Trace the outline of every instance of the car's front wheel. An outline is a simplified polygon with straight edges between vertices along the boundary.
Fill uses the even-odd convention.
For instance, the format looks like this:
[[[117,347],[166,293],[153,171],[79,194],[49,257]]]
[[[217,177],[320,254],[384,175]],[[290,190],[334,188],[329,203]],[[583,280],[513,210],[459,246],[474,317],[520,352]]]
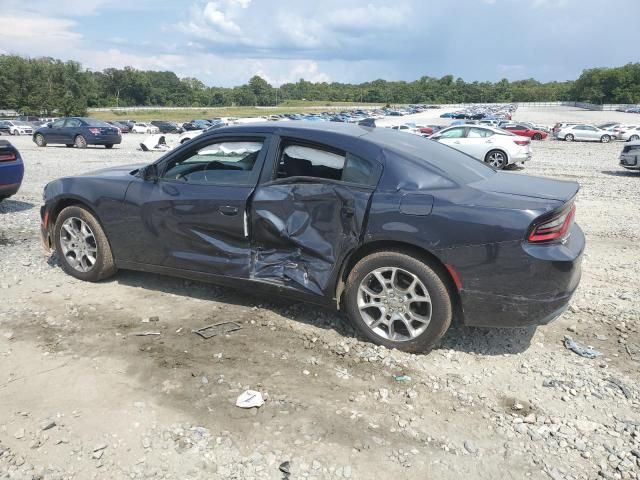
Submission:
[[[609,135],[603,135],[600,140],[602,144],[603,143],[609,143],[611,138]]]
[[[61,211],[55,223],[53,235],[56,250],[60,259],[63,270],[70,275],[82,280],[95,282],[113,275],[117,271],[108,240],[101,226],[92,214],[84,208],[77,206],[70,206]]]
[[[105,144],[105,148],[108,149],[112,149],[114,145],[112,144]]]
[[[74,144],[77,148],[83,149],[87,147],[87,143],[85,138],[81,135],[78,135],[75,137]]]
[[[367,339],[377,344],[406,351],[417,352],[429,350],[444,334],[449,327],[452,319],[452,303],[450,294],[438,270],[420,259],[399,251],[386,251],[372,254],[360,260],[350,272],[347,279],[343,305],[353,325]]]
[[[493,150],[489,151],[485,157],[485,163],[486,163],[497,169],[503,169],[507,166],[508,162],[507,155],[503,152],[499,150]]]

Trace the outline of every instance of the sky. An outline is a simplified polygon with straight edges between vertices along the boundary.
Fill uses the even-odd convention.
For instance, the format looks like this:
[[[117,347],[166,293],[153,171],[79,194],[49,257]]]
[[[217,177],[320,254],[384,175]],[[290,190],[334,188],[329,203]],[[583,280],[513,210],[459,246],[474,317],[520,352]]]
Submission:
[[[640,29],[633,24],[640,15],[640,0],[618,0],[614,2],[591,0],[168,0],[0,0],[0,53],[75,60],[91,70],[129,66],[145,70],[172,70],[181,77],[197,77],[209,86],[231,86],[244,84],[254,75],[260,75],[275,86],[297,80],[358,83],[377,79],[410,81],[425,76],[439,77],[450,74],[468,81],[491,81],[533,78],[543,81],[576,79],[584,68],[617,66],[640,61]]]

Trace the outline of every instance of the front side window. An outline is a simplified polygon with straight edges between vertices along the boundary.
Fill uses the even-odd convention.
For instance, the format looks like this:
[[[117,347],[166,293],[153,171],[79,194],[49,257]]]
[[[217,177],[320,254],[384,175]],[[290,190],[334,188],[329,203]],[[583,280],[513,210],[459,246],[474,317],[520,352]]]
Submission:
[[[59,128],[63,127],[64,123],[65,123],[65,119],[58,119],[52,123],[52,128]]]
[[[492,136],[495,133],[490,130],[478,128],[470,128],[468,135],[468,138],[484,138]]]
[[[262,140],[243,140],[241,141],[221,141],[202,147],[169,162],[162,175],[162,179],[182,181],[187,183],[208,184],[243,185],[251,183],[252,175],[256,169],[257,160],[263,146]]]

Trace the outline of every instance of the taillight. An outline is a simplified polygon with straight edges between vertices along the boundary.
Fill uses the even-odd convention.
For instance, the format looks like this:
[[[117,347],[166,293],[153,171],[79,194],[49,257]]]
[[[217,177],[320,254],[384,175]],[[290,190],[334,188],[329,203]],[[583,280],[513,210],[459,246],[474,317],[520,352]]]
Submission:
[[[531,142],[528,140],[514,140],[514,143],[520,146],[525,146],[529,144]]]
[[[1,153],[0,154],[0,162],[5,162],[14,161],[18,158],[14,152],[3,152]]]
[[[573,223],[576,208],[573,204],[570,208],[551,218],[543,220],[542,223],[534,224],[528,236],[528,241],[532,243],[548,242],[563,238],[567,233]]]
[[[90,132],[95,135],[99,135],[101,132],[102,131],[98,128],[89,128],[89,132]]]

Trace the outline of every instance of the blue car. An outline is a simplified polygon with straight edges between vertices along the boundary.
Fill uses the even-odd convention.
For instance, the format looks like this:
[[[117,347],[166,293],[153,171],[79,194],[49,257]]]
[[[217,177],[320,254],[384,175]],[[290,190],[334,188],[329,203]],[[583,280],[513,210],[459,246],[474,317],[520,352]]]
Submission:
[[[63,144],[70,148],[74,147],[81,148],[85,148],[89,145],[102,145],[109,149],[115,145],[121,143],[122,138],[118,128],[100,120],[84,117],[71,117],[67,118],[62,118],[37,129],[34,133],[32,139],[40,147],[44,147],[50,144]]]
[[[466,325],[507,327],[547,323],[564,311],[579,282],[585,237],[574,219],[577,183],[500,172],[452,148],[421,137],[391,130],[331,122],[267,122],[211,130],[172,150],[151,164],[113,167],[82,175],[60,178],[45,185],[41,213],[43,242],[57,251],[63,271],[81,280],[96,281],[113,276],[118,269],[132,269],[230,285],[249,293],[258,290],[341,309],[364,338],[389,347],[418,352],[430,348],[447,330],[455,316]]]
[[[24,171],[24,167],[22,159],[17,149],[11,143],[6,140],[0,140],[0,201],[13,195],[19,190],[22,182]]]

